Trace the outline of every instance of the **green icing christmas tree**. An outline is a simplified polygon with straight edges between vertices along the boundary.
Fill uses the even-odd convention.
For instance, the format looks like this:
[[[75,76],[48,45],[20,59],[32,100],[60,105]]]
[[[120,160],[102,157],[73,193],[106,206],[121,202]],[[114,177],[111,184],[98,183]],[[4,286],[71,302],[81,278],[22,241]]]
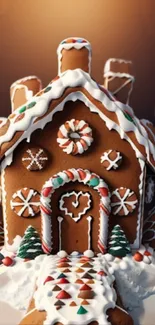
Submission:
[[[43,254],[40,237],[37,231],[36,231],[34,227],[30,226],[29,225],[25,232],[24,236],[19,247],[17,255],[18,257],[23,258],[33,259],[37,256],[41,254]]]
[[[110,236],[109,245],[108,253],[114,256],[119,257],[123,257],[127,255],[127,254],[131,254],[131,250],[130,245],[126,237],[124,232],[119,225],[115,225],[113,229]]]

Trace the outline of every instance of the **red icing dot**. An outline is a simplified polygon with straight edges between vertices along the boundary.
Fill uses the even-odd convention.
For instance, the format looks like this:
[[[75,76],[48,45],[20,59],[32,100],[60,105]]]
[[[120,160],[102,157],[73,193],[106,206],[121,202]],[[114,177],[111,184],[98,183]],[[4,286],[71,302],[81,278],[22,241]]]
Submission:
[[[149,251],[145,251],[144,254],[146,256],[152,256],[152,255]]]
[[[9,258],[11,257],[6,256],[2,261],[3,265],[8,266],[6,267],[13,265],[13,259]]]
[[[140,253],[138,252],[137,251],[133,257],[135,260],[135,261],[139,262],[143,260],[143,255]]]

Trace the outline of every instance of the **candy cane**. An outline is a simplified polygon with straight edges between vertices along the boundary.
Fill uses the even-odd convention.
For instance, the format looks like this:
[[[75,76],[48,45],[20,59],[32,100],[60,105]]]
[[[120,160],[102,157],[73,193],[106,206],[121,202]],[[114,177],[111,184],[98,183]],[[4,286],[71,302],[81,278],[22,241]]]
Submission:
[[[108,221],[110,210],[110,195],[108,187],[104,180],[97,175],[87,170],[80,169],[76,169],[72,168],[72,169],[65,170],[55,175],[48,180],[43,187],[41,194],[41,202],[40,209],[41,207],[42,229],[42,248],[45,253],[50,254],[52,250],[52,238],[51,234],[52,218],[51,201],[51,197],[55,190],[67,183],[77,181],[86,185],[87,185],[97,191],[100,197],[100,204],[99,208],[100,218],[100,225],[98,242],[98,246],[99,250],[103,253],[105,252],[106,248],[108,229]]]

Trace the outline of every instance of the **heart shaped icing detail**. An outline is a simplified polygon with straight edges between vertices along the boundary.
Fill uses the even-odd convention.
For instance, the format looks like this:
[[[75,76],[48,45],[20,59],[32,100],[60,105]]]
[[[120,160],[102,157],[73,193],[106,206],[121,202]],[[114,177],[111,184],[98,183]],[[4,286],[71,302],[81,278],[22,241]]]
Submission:
[[[81,192],[83,191],[78,192],[72,191],[73,192],[68,192],[62,195],[59,202],[59,206],[60,210],[65,212],[65,215],[68,215],[76,222],[81,219],[81,218],[91,207],[91,197],[89,193],[87,192]],[[75,201],[72,202],[72,206],[75,208],[78,208],[80,203],[79,200],[80,197],[82,196],[87,197],[88,201],[86,202],[88,202],[86,207],[84,207],[83,211],[79,212],[77,218],[76,216],[75,218],[73,213],[68,211],[68,209],[65,205],[65,198],[68,198],[72,196],[75,196]]]

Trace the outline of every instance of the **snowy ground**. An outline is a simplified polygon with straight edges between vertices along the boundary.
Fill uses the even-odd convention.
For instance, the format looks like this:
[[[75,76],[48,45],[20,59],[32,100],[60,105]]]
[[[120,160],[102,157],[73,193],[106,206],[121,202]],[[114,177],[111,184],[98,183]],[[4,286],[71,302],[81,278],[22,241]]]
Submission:
[[[154,325],[154,318],[155,314],[154,310],[155,302],[155,263],[148,265],[142,262],[139,263],[134,261],[130,256],[126,257],[121,260],[117,258],[113,261],[111,261],[111,256],[107,254],[104,256],[109,264],[109,271],[111,266],[111,271],[115,270],[115,274],[116,280],[124,305],[127,309],[134,317],[135,325]],[[17,258],[14,266],[7,268],[3,266],[0,266],[0,325],[17,325],[23,316],[27,309],[31,298],[35,289],[36,280],[39,274],[40,268],[46,255],[41,255],[33,261],[24,262]]]

